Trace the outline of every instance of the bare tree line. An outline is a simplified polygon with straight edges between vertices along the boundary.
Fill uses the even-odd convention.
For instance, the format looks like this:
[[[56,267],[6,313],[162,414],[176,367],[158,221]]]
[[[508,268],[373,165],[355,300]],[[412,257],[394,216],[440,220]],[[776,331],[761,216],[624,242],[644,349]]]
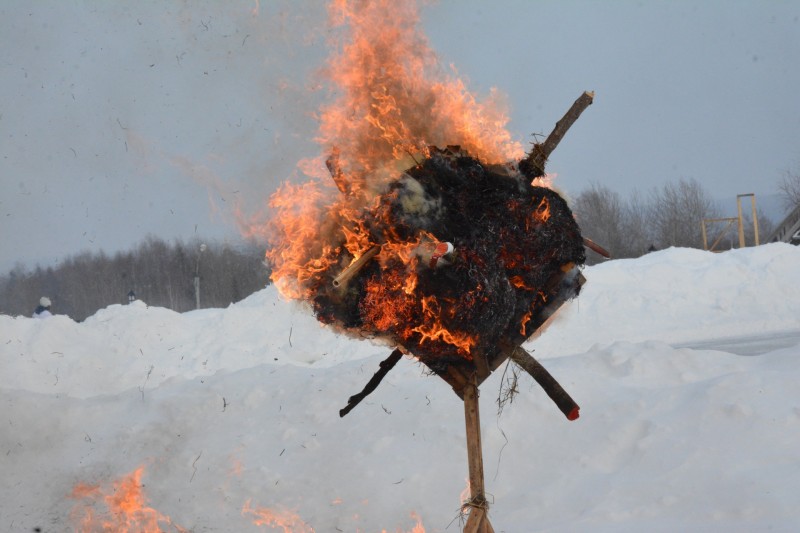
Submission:
[[[782,194],[784,206],[788,212],[794,209],[800,207],[800,164],[793,170],[787,170],[779,184],[779,188]]]
[[[577,196],[572,207],[583,234],[606,248],[614,258],[632,258],[641,256],[652,250],[674,247],[704,248],[701,221],[705,219],[721,218],[720,210],[714,203],[709,193],[695,180],[682,179],[653,189],[647,194],[635,192],[627,199],[604,186],[595,184]],[[757,210],[759,233],[763,235],[770,234],[775,223]],[[751,244],[755,241],[751,214],[747,211],[743,214],[746,242]],[[718,238],[725,226],[711,224],[708,228],[709,244]],[[739,246],[735,227],[730,239],[726,239],[720,244],[727,247]],[[592,265],[600,260],[599,256],[589,252],[587,262]]]
[[[0,277],[0,314],[30,316],[41,296],[48,296],[53,302],[53,311],[80,321],[108,305],[127,303],[129,291],[148,304],[183,312],[196,308],[194,278],[198,273],[201,287],[200,307],[224,307],[245,297],[269,284],[269,269],[263,262],[265,246],[252,242],[233,245],[211,243],[201,252],[201,240],[167,242],[150,236],[133,250],[114,254],[84,252],[68,258],[56,267],[36,267],[32,272],[19,267]],[[580,193],[573,202],[572,208],[584,235],[608,249],[614,258],[632,258],[641,256],[652,250],[673,246],[703,248],[701,220],[721,217],[708,192],[695,181],[682,179],[675,183],[668,183],[645,194],[634,192],[627,199],[606,187],[595,184]],[[800,172],[788,172],[780,185],[787,207],[800,206]],[[774,222],[758,211],[759,234],[768,235],[774,227]],[[746,209],[744,225],[748,244],[754,241],[752,222]],[[734,230],[732,237],[721,244],[726,247],[739,246]],[[710,227],[708,239],[713,243],[722,228]],[[601,258],[590,251],[587,258],[589,265],[598,262]]]
[[[30,272],[18,266],[8,274],[0,276],[0,314],[30,316],[42,296],[50,298],[53,304],[52,311],[57,314],[65,314],[79,322],[107,305],[128,303],[128,293],[134,291],[136,298],[149,304],[182,312],[196,308],[194,277],[197,273],[200,281],[200,307],[225,307],[265,287],[269,282],[269,268],[263,263],[265,246],[250,242],[237,245],[209,243],[201,249],[201,240],[167,242],[151,236],[147,238],[133,250],[114,254],[84,252],[68,258],[56,267],[43,268],[38,266]]]

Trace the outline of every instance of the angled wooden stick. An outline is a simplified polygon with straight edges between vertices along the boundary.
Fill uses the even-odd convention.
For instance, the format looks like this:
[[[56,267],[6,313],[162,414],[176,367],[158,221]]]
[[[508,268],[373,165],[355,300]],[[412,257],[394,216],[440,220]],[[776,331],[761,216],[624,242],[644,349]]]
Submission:
[[[487,516],[488,506],[485,494],[484,475],[482,453],[479,407],[478,373],[472,373],[464,390],[464,404],[470,492],[470,500],[466,505],[471,508],[470,513],[463,531],[467,533],[495,533]]]
[[[340,152],[338,148],[334,146],[330,155],[326,161],[326,165],[337,187],[342,194],[350,194],[350,188],[339,163]]]
[[[568,420],[573,421],[579,418],[579,406],[544,367],[525,350],[521,347],[518,347],[511,353],[510,358],[521,367],[535,379],[567,418]]]
[[[603,257],[607,259],[611,259],[611,254],[601,246],[590,239],[585,237],[583,237],[584,246],[588,248],[597,253]]]
[[[575,101],[565,115],[556,124],[553,130],[544,142],[535,144],[528,156],[519,163],[519,169],[523,174],[532,179],[545,175],[545,165],[549,157],[558,145],[565,134],[588,106],[592,104],[594,96],[594,92],[586,91]]]
[[[347,414],[367,396],[375,390],[383,379],[402,357],[403,353],[399,349],[395,349],[386,360],[382,361],[378,370],[369,381],[361,392],[350,397],[346,406],[339,411],[340,417],[344,417]]]
[[[362,269],[367,263],[371,259],[381,251],[381,247],[377,245],[374,245],[365,252],[357,259],[354,261],[337,276],[332,281],[333,286],[337,288],[344,285]]]

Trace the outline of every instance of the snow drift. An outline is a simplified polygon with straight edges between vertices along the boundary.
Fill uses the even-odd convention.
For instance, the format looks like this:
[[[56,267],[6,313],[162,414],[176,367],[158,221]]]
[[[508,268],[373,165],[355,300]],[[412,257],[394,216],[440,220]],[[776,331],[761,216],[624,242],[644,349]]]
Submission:
[[[413,360],[402,361],[375,393],[342,420],[336,412],[364,384],[388,352],[384,347],[332,334],[303,309],[282,301],[271,286],[226,309],[209,309],[180,314],[141,303],[106,308],[79,324],[62,315],[43,320],[0,315],[0,397],[3,429],[0,433],[0,528],[10,531],[66,531],[80,528],[78,519],[91,504],[102,514],[102,502],[76,496],[76,485],[108,490],[114,482],[141,468],[141,488],[147,504],[172,521],[164,530],[221,531],[270,531],[279,522],[256,519],[255,508],[299,516],[294,531],[410,531],[420,520],[428,532],[458,530],[458,510],[467,472],[462,406],[450,388]],[[587,282],[579,298],[565,305],[550,327],[528,345],[582,405],[581,420],[569,424],[530,378],[524,377],[519,395],[498,417],[494,408],[502,372],[496,372],[481,388],[487,490],[493,499],[490,516],[497,531],[791,531],[800,521],[800,389],[795,385],[800,379],[800,247],[773,244],[719,254],[673,248],[633,260],[613,261],[584,270]]]

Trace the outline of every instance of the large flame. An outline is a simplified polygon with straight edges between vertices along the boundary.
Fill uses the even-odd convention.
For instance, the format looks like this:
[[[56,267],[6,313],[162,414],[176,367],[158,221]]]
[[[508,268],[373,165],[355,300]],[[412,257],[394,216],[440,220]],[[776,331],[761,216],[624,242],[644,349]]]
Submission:
[[[425,153],[429,146],[460,145],[474,156],[489,163],[501,163],[522,157],[522,145],[513,141],[505,126],[509,120],[495,100],[480,102],[468,92],[462,79],[444,74],[420,27],[416,2],[397,2],[389,0],[334,0],[330,6],[331,23],[342,29],[332,44],[339,52],[330,59],[327,72],[340,97],[323,109],[320,118],[320,139],[326,154],[336,147],[341,151],[344,171],[364,174],[375,171],[388,162],[399,159],[410,153]]]
[[[310,179],[301,185],[285,183],[269,200],[274,213],[269,229],[270,247],[266,257],[272,267],[272,278],[281,294],[288,298],[310,300],[326,271],[344,269],[372,247],[375,239],[363,222],[366,215],[381,218],[380,193],[385,193],[387,184],[428,154],[433,146],[459,145],[464,151],[488,164],[518,160],[525,154],[520,143],[513,141],[506,127],[508,119],[494,96],[483,103],[468,92],[462,79],[443,70],[420,28],[417,3],[383,0],[334,0],[329,7],[334,52],[325,70],[337,98],[321,109],[318,141],[324,154],[299,166]],[[443,304],[429,299],[422,303],[413,297],[417,256],[422,241],[437,243],[434,236],[399,237],[390,233],[381,235],[382,245],[377,261],[382,265],[402,264],[393,282],[388,274],[381,285],[368,287],[369,301],[376,304],[363,311],[366,319],[377,332],[386,324],[400,319],[408,321],[406,336],[418,335],[451,344],[458,353],[467,356],[475,341],[465,333],[445,330],[436,316]]]
[[[141,479],[145,468],[140,467],[133,472],[113,482],[111,488],[81,483],[75,485],[70,496],[78,501],[70,514],[76,530],[85,533],[107,532],[120,533],[161,533],[167,531],[187,532],[187,530],[173,523],[170,517],[147,505],[147,500],[142,489]]]

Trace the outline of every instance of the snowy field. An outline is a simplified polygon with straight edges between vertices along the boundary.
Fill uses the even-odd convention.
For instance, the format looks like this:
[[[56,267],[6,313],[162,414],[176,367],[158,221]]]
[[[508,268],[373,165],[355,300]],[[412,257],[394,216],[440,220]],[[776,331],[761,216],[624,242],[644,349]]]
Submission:
[[[0,315],[0,473],[0,532],[119,531],[126,509],[140,532],[149,519],[164,531],[419,532],[457,532],[467,469],[462,404],[450,388],[411,359],[402,360],[374,393],[343,419],[337,413],[374,373],[391,348],[334,335],[296,305],[282,301],[271,286],[226,309],[208,309],[181,314],[140,303],[104,308],[81,324],[59,315],[45,320]],[[527,345],[581,406],[581,419],[569,423],[533,381],[525,375],[515,401],[496,414],[502,368],[481,387],[485,472],[492,524],[498,532],[733,532],[800,531],[800,247],[775,244],[718,254],[673,248],[633,260],[614,261],[585,269],[586,284],[580,297],[566,305],[550,327]]]

